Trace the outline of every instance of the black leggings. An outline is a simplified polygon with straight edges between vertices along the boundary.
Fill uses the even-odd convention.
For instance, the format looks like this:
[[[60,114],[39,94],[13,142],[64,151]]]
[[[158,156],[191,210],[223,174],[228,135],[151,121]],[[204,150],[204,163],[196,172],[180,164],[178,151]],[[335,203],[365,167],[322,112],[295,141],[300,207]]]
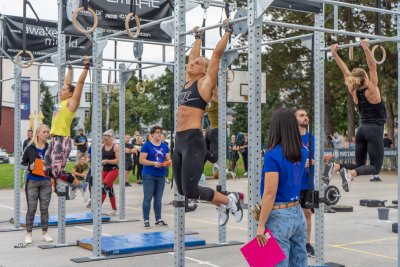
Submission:
[[[212,163],[216,163],[218,160],[218,128],[212,128],[207,131],[205,136],[206,150],[206,154],[205,161],[203,162],[209,161]]]
[[[378,124],[370,123],[368,124],[362,124],[357,131],[356,136],[356,143],[355,150],[356,164],[350,163],[342,164],[341,167],[352,170],[354,169],[358,175],[376,175],[380,173],[383,162],[384,150],[383,142],[383,138],[384,126]],[[368,155],[371,165],[366,165],[367,155]]]
[[[211,202],[214,197],[214,190],[210,189],[210,188],[198,186],[199,181],[203,172],[204,161],[206,153],[206,150],[204,138],[200,129],[188,129],[190,130],[181,131],[176,133],[175,146],[172,163],[173,165],[173,173],[178,192],[179,194],[191,199],[198,199]]]

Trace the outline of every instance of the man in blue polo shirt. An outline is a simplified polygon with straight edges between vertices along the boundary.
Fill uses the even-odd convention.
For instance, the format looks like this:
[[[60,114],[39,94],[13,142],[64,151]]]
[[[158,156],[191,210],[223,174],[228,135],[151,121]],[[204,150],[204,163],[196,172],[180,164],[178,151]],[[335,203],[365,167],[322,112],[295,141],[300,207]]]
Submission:
[[[315,251],[310,242],[311,236],[311,229],[312,223],[311,219],[313,211],[313,209],[308,206],[308,203],[312,203],[312,198],[314,187],[314,166],[311,167],[311,187],[310,189],[309,166],[309,155],[308,155],[305,167],[305,171],[303,175],[302,180],[300,195],[300,204],[303,210],[306,219],[307,225],[307,239],[306,248],[308,256],[315,257]],[[302,142],[309,152],[310,146],[309,144],[311,139],[311,151],[312,165],[314,165],[314,158],[315,142],[313,134],[310,140],[309,132],[307,131],[309,123],[309,118],[307,112],[302,108],[296,110],[295,114],[301,136]]]

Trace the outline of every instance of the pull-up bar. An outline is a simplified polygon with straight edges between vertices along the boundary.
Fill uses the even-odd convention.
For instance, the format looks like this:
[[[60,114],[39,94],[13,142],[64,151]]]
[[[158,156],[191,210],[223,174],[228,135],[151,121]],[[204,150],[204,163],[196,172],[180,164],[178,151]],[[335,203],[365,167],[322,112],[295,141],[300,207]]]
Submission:
[[[298,29],[310,31],[315,31],[322,32],[339,35],[358,37],[372,39],[379,39],[386,42],[399,42],[400,40],[398,37],[389,37],[385,36],[368,34],[364,33],[356,32],[352,32],[340,30],[336,30],[330,29],[311,26],[301,25],[289,23],[280,22],[276,21],[268,21],[262,21],[265,25],[282,27]]]
[[[338,49],[344,49],[352,47],[357,47],[361,45],[361,43],[359,42],[354,42],[356,43],[352,43],[340,45],[337,46]],[[373,40],[369,41],[369,44],[378,44],[387,41],[383,40],[377,39],[379,40]],[[321,51],[330,51],[331,49],[331,47],[324,47],[326,48],[322,48]]]
[[[199,28],[195,31],[198,32],[201,32],[212,29],[217,28],[223,27],[226,24],[222,23],[220,23],[213,25]],[[229,20],[228,24],[231,24],[241,22],[247,20],[247,16],[243,17],[242,17],[235,19]],[[196,32],[192,30],[187,31],[180,34],[182,35],[186,35],[195,33]]]

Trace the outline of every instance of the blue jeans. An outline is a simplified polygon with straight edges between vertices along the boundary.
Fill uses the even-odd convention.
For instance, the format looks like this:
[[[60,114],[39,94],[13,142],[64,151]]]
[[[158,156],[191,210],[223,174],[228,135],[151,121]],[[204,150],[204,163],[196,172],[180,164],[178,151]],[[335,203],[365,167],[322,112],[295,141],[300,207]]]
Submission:
[[[165,184],[165,177],[154,176],[147,174],[143,174],[143,187],[144,197],[142,206],[143,214],[144,221],[149,220],[149,216],[150,212],[152,198],[154,197],[153,206],[156,222],[161,218],[162,198],[164,190]]]
[[[284,209],[272,210],[272,211],[266,223],[266,228],[270,229],[270,230],[284,252],[286,256],[285,260],[284,260],[275,267],[303,267],[307,266],[306,237],[307,239],[306,228],[306,221],[300,205],[296,205],[296,206]],[[275,203],[274,205],[279,205],[279,203]]]

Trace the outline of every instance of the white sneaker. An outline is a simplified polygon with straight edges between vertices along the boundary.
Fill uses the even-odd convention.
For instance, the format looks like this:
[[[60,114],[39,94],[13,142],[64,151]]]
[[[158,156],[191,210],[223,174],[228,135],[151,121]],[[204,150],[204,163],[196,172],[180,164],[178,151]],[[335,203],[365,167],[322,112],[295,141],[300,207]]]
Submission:
[[[109,212],[106,214],[109,216],[117,216],[118,215],[117,210],[113,210]]]
[[[232,200],[232,205],[229,209],[229,210],[232,214],[234,217],[236,222],[240,222],[242,220],[243,216],[243,210],[240,203],[240,197],[238,193],[231,193],[227,196]]]
[[[47,232],[43,234],[43,240],[47,242],[53,242],[53,240],[51,236],[50,236]]]
[[[73,185],[70,185],[69,188],[70,188],[69,193],[69,200],[71,200],[75,199],[77,191],[78,191],[78,187]]]
[[[219,224],[220,226],[224,226],[228,221],[229,217],[229,213],[227,208],[226,205],[222,204],[218,207],[217,208]]]
[[[341,168],[340,171],[340,175],[342,179],[342,186],[345,192],[349,192],[349,190],[351,182],[351,178],[352,178],[349,172],[346,168]]]
[[[249,174],[246,172],[242,175],[247,176]]]
[[[236,180],[236,173],[232,171],[230,171],[231,176],[233,180]]]
[[[86,182],[82,182],[82,188],[80,190],[81,193],[83,198],[83,201],[86,202],[89,200],[90,196],[89,188],[89,184]]]
[[[32,235],[31,234],[27,234],[25,240],[25,244],[32,244],[33,243],[32,239]]]

